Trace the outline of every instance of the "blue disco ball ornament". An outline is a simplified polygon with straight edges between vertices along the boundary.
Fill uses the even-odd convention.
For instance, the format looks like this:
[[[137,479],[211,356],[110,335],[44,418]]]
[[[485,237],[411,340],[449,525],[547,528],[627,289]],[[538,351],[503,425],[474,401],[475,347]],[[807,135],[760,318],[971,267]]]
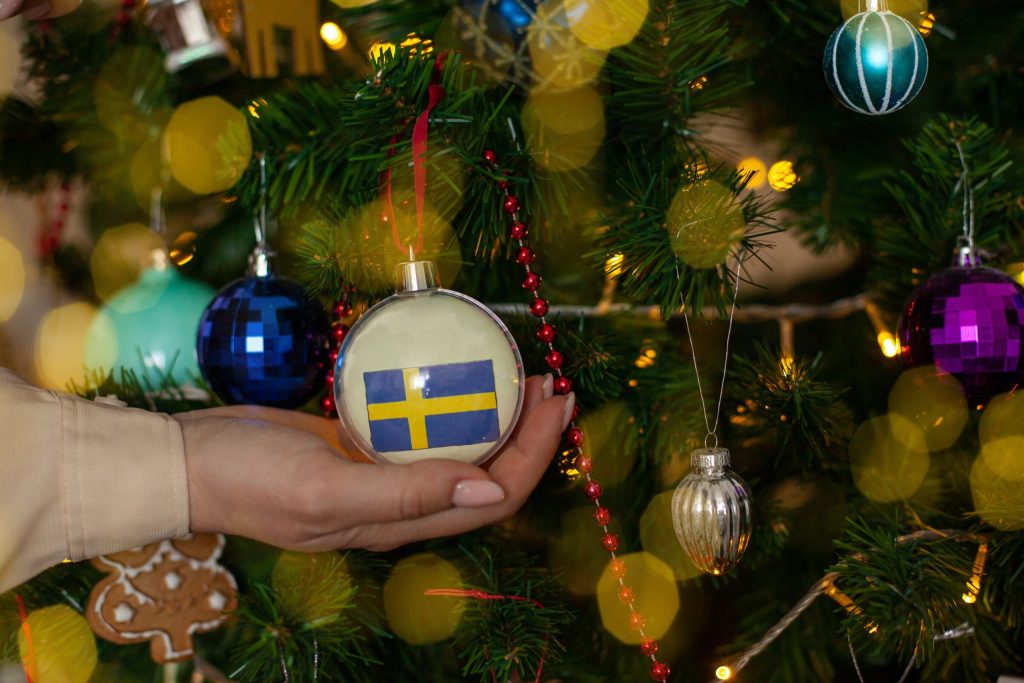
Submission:
[[[911,101],[923,87],[928,72],[928,56],[924,41],[920,33],[910,22],[896,14],[886,11],[868,11],[854,15],[833,33],[826,46],[823,62],[825,77],[830,88],[839,101],[851,110],[867,115],[883,115],[899,110]]]
[[[327,352],[329,325],[323,309],[309,298],[301,286],[289,280],[268,275],[237,279],[219,292],[201,316],[196,346],[196,352],[202,375],[217,396],[228,404],[253,404],[285,408],[296,408],[313,398],[321,388]]]

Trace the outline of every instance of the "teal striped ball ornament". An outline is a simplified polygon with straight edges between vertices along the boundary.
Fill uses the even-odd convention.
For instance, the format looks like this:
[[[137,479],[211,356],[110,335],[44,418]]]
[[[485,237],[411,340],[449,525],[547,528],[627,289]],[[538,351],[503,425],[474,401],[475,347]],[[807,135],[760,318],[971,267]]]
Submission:
[[[912,100],[921,89],[927,76],[928,56],[923,38],[913,24],[896,14],[884,10],[861,12],[851,17],[832,34],[826,46],[823,62],[826,81],[834,94],[847,108],[863,114],[882,115],[899,110]]]

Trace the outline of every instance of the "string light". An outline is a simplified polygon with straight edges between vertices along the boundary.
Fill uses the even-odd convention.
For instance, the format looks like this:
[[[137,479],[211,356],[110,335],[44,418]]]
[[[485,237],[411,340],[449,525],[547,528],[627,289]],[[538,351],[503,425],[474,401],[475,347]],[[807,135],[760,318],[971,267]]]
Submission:
[[[426,54],[433,52],[433,47],[431,39],[422,39],[413,33],[409,33],[399,46],[404,49],[410,54],[414,55],[419,53]]]
[[[931,34],[934,28],[936,19],[934,14],[926,10],[921,12],[920,13],[920,19],[918,23],[918,29],[922,36],[926,38]]]
[[[334,22],[325,22],[321,27],[320,32],[320,36],[327,46],[334,51],[338,51],[344,48],[348,41],[347,36],[340,26]]]
[[[828,581],[824,588],[824,593],[842,607],[852,616],[859,617],[863,617],[863,610],[847,595],[837,588],[833,581]],[[871,621],[864,626],[869,634],[873,634],[878,631],[879,627]]]
[[[707,84],[709,79],[707,75],[702,75],[697,78],[689,82],[689,86],[692,91],[699,91],[704,89]]]
[[[900,347],[894,335],[884,330],[877,335],[877,340],[880,348],[883,354],[886,358],[893,358],[900,355]]]
[[[395,46],[393,43],[386,41],[378,41],[372,44],[368,52],[371,59],[380,60],[384,58],[385,53],[390,53],[390,56],[394,56],[395,52]]]
[[[733,673],[731,668],[727,666],[723,665],[718,667],[715,673],[716,677],[720,680],[728,680],[732,678]]]
[[[786,160],[780,160],[771,165],[768,171],[768,182],[771,188],[778,192],[783,192],[787,191],[796,185],[800,179],[794,169],[793,162]]]
[[[986,540],[979,545],[975,558],[971,576],[966,585],[966,591],[962,596],[962,600],[967,604],[971,604],[975,603],[980,593],[982,576],[984,572],[988,548],[988,544]]]

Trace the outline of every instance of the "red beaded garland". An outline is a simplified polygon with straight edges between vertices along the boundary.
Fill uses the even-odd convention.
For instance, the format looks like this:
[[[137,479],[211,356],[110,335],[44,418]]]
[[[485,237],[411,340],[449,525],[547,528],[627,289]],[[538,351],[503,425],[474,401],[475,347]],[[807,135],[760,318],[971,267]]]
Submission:
[[[571,392],[573,387],[571,380],[565,376],[559,376],[554,381],[554,393],[561,395],[565,395]]]
[[[524,278],[522,284],[522,289],[529,291],[535,291],[541,284],[542,279],[540,275],[529,271]]]
[[[606,533],[602,538],[602,544],[605,549],[610,552],[614,552],[618,550],[620,541],[617,535],[610,533]]]
[[[591,480],[585,485],[584,492],[587,497],[593,500],[599,498],[602,492],[602,487],[597,481]]]
[[[611,522],[612,518],[611,511],[607,508],[602,506],[596,508],[593,514],[594,518],[599,525],[606,526]]]
[[[328,395],[323,398],[321,402],[321,406],[324,411],[329,413],[335,409],[335,402],[333,396]]]
[[[637,612],[633,612],[630,616],[630,624],[631,628],[638,631],[643,629],[646,625],[646,619],[641,613]]]
[[[339,342],[343,341],[347,333],[348,329],[343,325],[338,325],[332,328],[332,333],[335,341]]]
[[[514,195],[507,195],[503,204],[503,208],[506,213],[512,214],[519,210],[520,206],[520,200]]]
[[[544,298],[535,298],[530,306],[530,312],[536,317],[542,317],[548,313],[549,309],[549,304]]]
[[[614,558],[609,565],[609,570],[613,577],[618,578],[625,578],[627,571],[626,563],[620,558]]]
[[[577,457],[575,463],[576,469],[583,473],[590,473],[592,470],[592,459],[587,455],[580,453]]]
[[[517,264],[522,265],[529,265],[533,263],[536,256],[534,251],[530,247],[522,246],[517,252],[515,259]]]
[[[545,357],[545,361],[549,368],[556,370],[560,369],[562,367],[564,359],[562,353],[556,350],[551,350]],[[542,300],[534,300],[537,301],[544,301]]]
[[[538,326],[537,336],[542,342],[549,343],[553,342],[556,336],[556,329],[554,325],[546,322]]]
[[[669,667],[664,662],[656,662],[651,666],[650,673],[651,678],[656,681],[663,682],[667,680],[671,672]]]
[[[511,239],[518,240],[524,239],[528,234],[528,228],[526,224],[519,221],[514,221],[509,229],[509,235]]]
[[[571,427],[566,433],[566,437],[571,446],[580,447],[584,444],[584,436],[582,431],[577,427]]]
[[[627,586],[621,586],[618,592],[618,599],[624,604],[632,604],[636,598],[635,593],[631,587]]]
[[[642,641],[640,645],[640,649],[643,654],[649,656],[653,656],[658,650],[659,646],[657,641],[648,638]]]
[[[571,417],[571,421],[576,421],[580,415],[581,409],[578,403],[573,406],[574,408]]]
[[[490,164],[495,164],[497,161],[496,153],[490,149],[486,149],[483,154],[484,159]]]

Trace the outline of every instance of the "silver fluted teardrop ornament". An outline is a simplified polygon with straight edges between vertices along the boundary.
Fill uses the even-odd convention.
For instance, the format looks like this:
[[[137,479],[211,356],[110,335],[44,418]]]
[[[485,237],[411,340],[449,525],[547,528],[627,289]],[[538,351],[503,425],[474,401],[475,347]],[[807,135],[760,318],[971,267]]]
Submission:
[[[751,535],[752,523],[751,493],[745,481],[729,468],[730,458],[728,448],[699,448],[691,454],[691,471],[678,485],[672,499],[672,519],[677,538],[694,565],[705,572],[720,576],[737,565],[748,545]]]

